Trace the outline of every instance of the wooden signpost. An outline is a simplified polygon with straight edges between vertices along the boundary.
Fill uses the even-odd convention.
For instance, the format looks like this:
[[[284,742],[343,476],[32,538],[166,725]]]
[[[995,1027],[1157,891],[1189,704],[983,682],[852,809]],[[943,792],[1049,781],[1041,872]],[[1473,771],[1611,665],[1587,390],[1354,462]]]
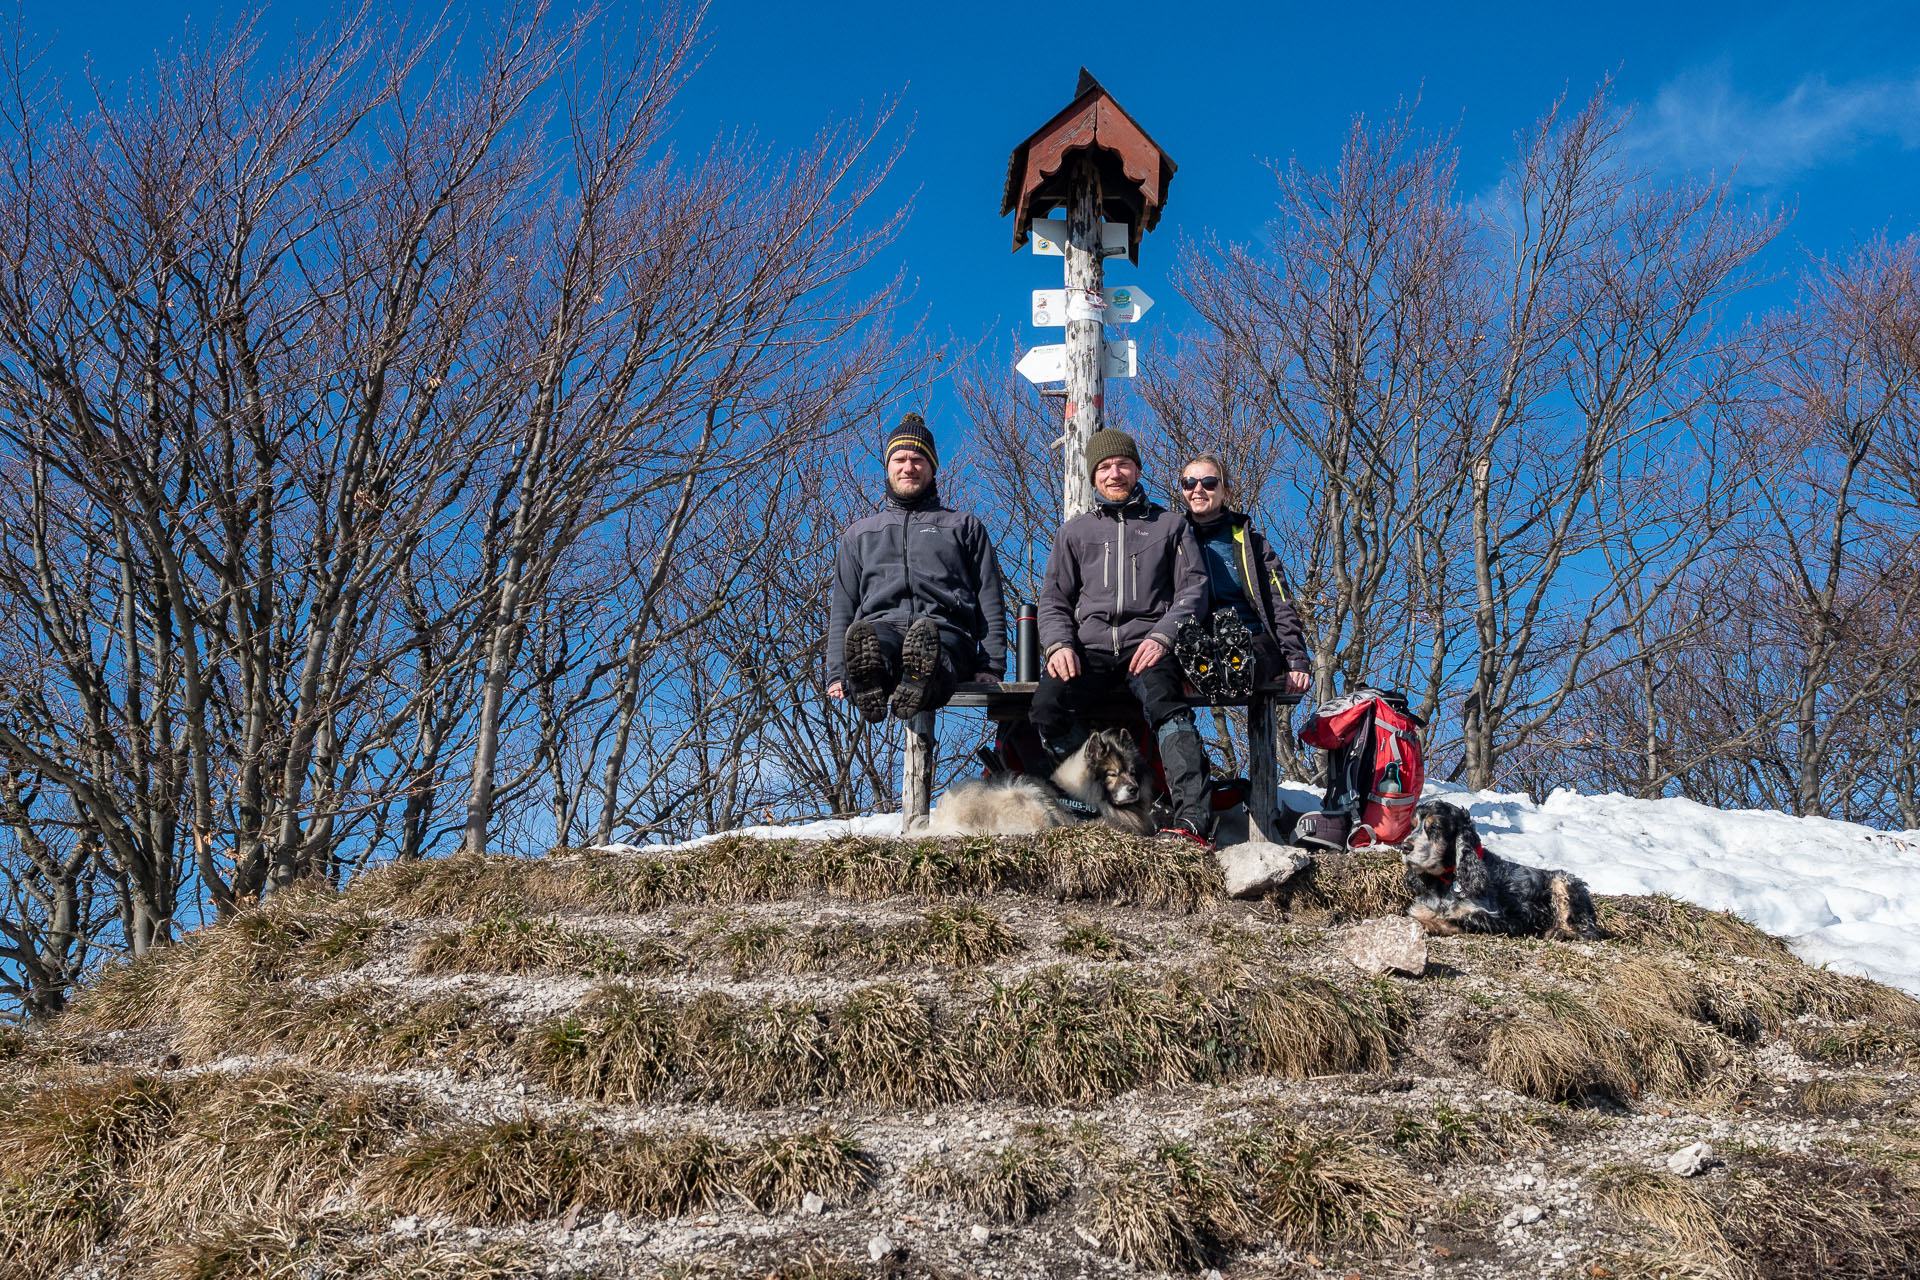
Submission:
[[[1105,381],[1112,376],[1105,337],[1105,259],[1123,254],[1137,266],[1140,241],[1158,222],[1176,164],[1083,67],[1071,102],[1012,151],[1003,190],[1002,215],[1013,214],[1015,252],[1034,238],[1035,253],[1059,252],[1064,258],[1063,284],[1064,348],[1058,380],[1064,382],[1063,513],[1067,519],[1093,508],[1093,493],[1083,460],[1086,442],[1105,422]],[[1064,209],[1064,219],[1048,217],[1056,209]]]
[[[1033,324],[1064,329],[1064,342],[1030,348],[1019,361],[1018,370],[1036,384],[1063,383],[1064,429],[1062,441],[1063,520],[1093,509],[1093,495],[1084,456],[1088,438],[1105,424],[1105,381],[1135,376],[1138,354],[1132,339],[1108,340],[1105,325],[1137,323],[1154,301],[1138,286],[1109,287],[1105,280],[1105,259],[1124,255],[1137,267],[1141,240],[1158,222],[1176,165],[1095,79],[1082,68],[1072,102],[1015,148],[1009,160],[1001,213],[1015,215],[1014,251],[1032,241],[1034,254],[1064,257],[1063,289],[1033,291]],[[1247,703],[1249,732],[1249,837],[1256,841],[1282,838],[1270,829],[1277,811],[1276,705],[1298,701],[1293,695],[1258,689]],[[907,829],[923,824],[929,809],[935,746],[933,713],[926,713],[908,726],[902,796]],[[996,722],[1025,720],[1035,686],[1031,683],[961,684],[950,706],[982,708]],[[1063,209],[1064,217],[1042,216]]]

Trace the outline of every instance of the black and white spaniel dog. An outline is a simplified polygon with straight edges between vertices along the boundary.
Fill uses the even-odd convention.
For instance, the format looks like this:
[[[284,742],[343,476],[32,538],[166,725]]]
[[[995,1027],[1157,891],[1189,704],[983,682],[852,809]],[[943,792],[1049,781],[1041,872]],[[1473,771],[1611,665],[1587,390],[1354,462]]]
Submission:
[[[1410,846],[1404,855],[1407,887],[1415,900],[1408,913],[1431,934],[1448,935],[1464,932],[1540,935],[1555,939],[1602,938],[1590,892],[1582,880],[1564,872],[1537,869],[1500,858],[1484,850],[1470,814],[1458,806],[1441,801],[1429,801],[1419,805]]]

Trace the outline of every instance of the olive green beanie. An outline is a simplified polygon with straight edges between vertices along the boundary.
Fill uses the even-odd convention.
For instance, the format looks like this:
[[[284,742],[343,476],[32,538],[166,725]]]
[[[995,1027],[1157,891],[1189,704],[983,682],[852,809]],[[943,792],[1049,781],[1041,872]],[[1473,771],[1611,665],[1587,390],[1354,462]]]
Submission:
[[[1125,457],[1131,459],[1137,466],[1141,465],[1140,454],[1132,437],[1122,431],[1111,429],[1103,429],[1093,433],[1089,438],[1085,451],[1085,458],[1090,479],[1103,460],[1115,457]]]

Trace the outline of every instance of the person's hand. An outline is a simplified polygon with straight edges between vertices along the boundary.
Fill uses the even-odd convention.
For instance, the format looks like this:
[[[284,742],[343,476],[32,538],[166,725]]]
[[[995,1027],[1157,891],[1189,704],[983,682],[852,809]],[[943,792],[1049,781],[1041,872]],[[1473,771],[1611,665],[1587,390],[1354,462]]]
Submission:
[[[1161,661],[1167,654],[1167,649],[1158,639],[1150,637],[1139,645],[1135,650],[1129,664],[1129,671],[1133,674],[1140,674]]]
[[[1290,692],[1299,693],[1307,691],[1311,683],[1310,673],[1297,671],[1290,671],[1287,676],[1286,687]]]
[[[1049,675],[1060,680],[1068,680],[1078,676],[1081,672],[1081,663],[1077,651],[1069,645],[1057,650],[1047,658],[1046,670]]]
[[[828,684],[826,691],[828,696],[836,700],[843,699],[845,696],[843,685],[841,681],[836,679]]]

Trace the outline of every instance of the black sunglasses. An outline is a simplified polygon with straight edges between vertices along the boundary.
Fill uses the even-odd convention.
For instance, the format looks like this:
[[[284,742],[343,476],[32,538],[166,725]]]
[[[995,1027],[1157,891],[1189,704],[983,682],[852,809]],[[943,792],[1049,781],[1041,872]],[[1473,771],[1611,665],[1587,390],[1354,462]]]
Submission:
[[[1221,478],[1215,474],[1196,477],[1181,476],[1179,480],[1180,487],[1184,490],[1193,490],[1196,486],[1210,492],[1219,488],[1221,484]]]

